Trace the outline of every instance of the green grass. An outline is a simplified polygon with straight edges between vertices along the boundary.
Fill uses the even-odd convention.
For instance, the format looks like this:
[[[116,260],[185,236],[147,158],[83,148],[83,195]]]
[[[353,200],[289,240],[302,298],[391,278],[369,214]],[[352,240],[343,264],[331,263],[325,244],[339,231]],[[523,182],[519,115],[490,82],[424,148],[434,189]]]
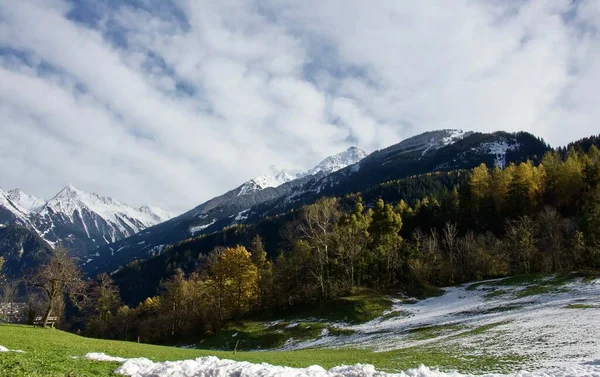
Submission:
[[[356,290],[352,295],[317,305],[296,306],[287,312],[277,315],[273,314],[256,318],[231,322],[216,334],[203,339],[198,342],[198,346],[205,349],[232,350],[237,346],[237,350],[262,350],[282,347],[288,340],[301,341],[315,340],[320,337],[323,331],[327,330],[330,335],[343,336],[352,335],[354,331],[333,326],[331,322],[355,324],[361,324],[382,316],[384,312],[392,308],[392,301],[388,295],[372,290]],[[401,314],[391,313],[396,316]]]
[[[494,307],[484,309],[480,310],[474,310],[464,311],[456,314],[460,316],[467,315],[484,315],[488,314],[499,313],[516,310],[520,309],[532,303],[530,302],[522,302],[518,303],[511,303]]]
[[[549,285],[533,285],[524,288],[524,289],[516,293],[515,296],[518,298],[528,297],[536,295],[555,293],[561,293],[568,292],[568,289],[564,288],[559,288],[555,286]]]
[[[389,296],[376,291],[364,289],[365,290],[358,290],[351,295],[346,297],[342,297],[316,306],[295,307],[282,317],[287,321],[302,319],[317,319],[320,321],[339,322],[343,322],[351,324],[359,324],[367,322],[381,316],[386,311],[392,307],[392,301]]]
[[[350,335],[355,332],[351,330],[337,328],[322,322],[294,322],[282,321],[272,324],[263,322],[245,321],[237,321],[229,324],[217,334],[204,339],[198,344],[199,348],[225,350],[234,350],[236,346],[238,350],[261,350],[282,347],[288,340],[301,341],[305,341],[314,340],[320,337],[325,329],[329,335],[340,336]]]
[[[489,299],[494,298],[507,294],[507,291],[500,289],[493,289],[487,293],[484,297],[485,299]]]
[[[406,317],[410,316],[410,313],[405,311],[400,310],[396,310],[385,314],[381,317],[383,321],[384,320],[387,320],[395,318],[399,318]]]
[[[441,336],[450,334],[451,332],[458,331],[464,329],[464,326],[457,324],[447,324],[443,325],[426,326],[415,328],[410,329],[409,332],[413,340],[424,340],[436,338]]]
[[[480,282],[472,284],[466,290],[475,290],[482,286],[490,287],[489,292],[484,297],[489,299],[500,296],[507,292],[497,287],[523,287],[523,289],[517,292],[514,296],[520,298],[543,294],[567,292],[568,291],[564,286],[580,276],[585,278],[591,276],[589,273],[583,274],[579,272],[574,274],[557,274],[553,275],[541,274],[534,274],[518,275],[490,282]]]
[[[387,371],[398,371],[417,367],[422,364],[447,370],[458,370],[462,372],[507,371],[519,363],[521,359],[510,357],[475,356],[461,353],[459,349],[443,350],[433,348],[415,347],[389,352],[374,352],[363,349],[314,349],[280,352],[239,352],[234,355],[230,352],[220,351],[194,350],[116,341],[102,340],[86,338],[56,330],[14,325],[0,325],[0,344],[10,349],[20,349],[27,352],[23,354],[9,352],[0,354],[0,376],[21,377],[45,377],[116,376],[111,372],[118,367],[118,363],[98,362],[72,357],[76,356],[80,357],[89,352],[104,352],[110,355],[125,357],[144,357],[157,361],[192,359],[209,355],[236,360],[242,360],[258,363],[264,362],[276,365],[284,365],[294,367],[307,367],[311,365],[320,365],[327,369],[338,365],[364,363],[374,364],[377,369]]]
[[[496,327],[510,323],[509,321],[500,321],[502,322],[498,322],[485,325],[476,328],[456,335],[456,337],[462,337],[475,336],[480,335]]]
[[[593,309],[598,307],[588,304],[570,304],[566,306],[563,308],[570,309]]]

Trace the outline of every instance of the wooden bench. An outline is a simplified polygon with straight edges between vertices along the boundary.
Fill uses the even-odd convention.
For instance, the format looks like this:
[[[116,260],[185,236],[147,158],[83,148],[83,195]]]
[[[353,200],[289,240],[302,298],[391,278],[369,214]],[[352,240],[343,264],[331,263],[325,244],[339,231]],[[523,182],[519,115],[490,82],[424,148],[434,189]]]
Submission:
[[[39,316],[40,317],[35,317],[34,322],[33,324],[37,326],[42,326],[44,325],[43,321],[43,317]],[[55,323],[58,321],[58,317],[48,317],[48,319],[47,323],[52,327],[54,327]]]

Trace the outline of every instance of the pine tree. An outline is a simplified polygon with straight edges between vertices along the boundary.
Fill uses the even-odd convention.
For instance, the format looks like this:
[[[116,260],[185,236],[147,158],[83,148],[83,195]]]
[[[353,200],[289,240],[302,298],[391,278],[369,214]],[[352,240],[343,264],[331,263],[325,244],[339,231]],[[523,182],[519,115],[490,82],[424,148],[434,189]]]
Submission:
[[[272,281],[273,277],[272,264],[267,258],[267,256],[262,239],[258,234],[253,239],[250,246],[250,250],[252,257],[252,261],[257,269],[257,285],[256,289],[257,297],[257,303],[260,308],[263,309],[267,306],[272,288]]]
[[[378,260],[384,261],[385,268],[378,271],[384,275],[383,283],[389,286],[392,282],[392,273],[393,263],[397,254],[400,249],[402,239],[399,234],[402,227],[402,219],[393,209],[391,205],[385,204],[383,200],[379,199],[376,204],[368,230],[371,241],[371,248],[375,253]],[[405,266],[406,260],[400,262]]]

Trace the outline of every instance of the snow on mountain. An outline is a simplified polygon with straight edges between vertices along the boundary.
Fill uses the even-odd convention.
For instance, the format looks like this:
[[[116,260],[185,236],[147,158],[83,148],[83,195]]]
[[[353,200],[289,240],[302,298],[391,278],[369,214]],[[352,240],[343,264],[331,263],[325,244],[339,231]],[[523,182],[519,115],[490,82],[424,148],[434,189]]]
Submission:
[[[266,175],[257,177],[243,184],[239,189],[238,196],[250,194],[264,189],[270,187],[278,187],[283,184],[294,180],[300,178],[320,173],[329,174],[349,166],[357,163],[367,156],[366,152],[356,147],[351,147],[345,151],[326,158],[317,165],[308,171],[293,175],[286,172],[282,172],[277,175],[273,176]]]
[[[506,164],[506,152],[511,151],[517,150],[521,145],[517,143],[509,144],[506,140],[495,142],[482,144],[480,148],[483,152],[490,154],[495,156],[495,165],[503,169],[505,168]]]
[[[23,192],[23,191],[17,188],[8,192],[8,196],[14,204],[18,204],[22,208],[30,212],[37,212],[43,208],[46,203],[46,199],[41,199]]]
[[[173,214],[161,208],[148,206],[136,208],[120,202],[109,197],[105,197],[87,192],[68,185],[50,200],[46,201],[25,193],[19,189],[14,189],[8,192],[0,189],[0,223],[7,225],[15,223],[26,226],[38,234],[51,245],[59,243],[75,251],[76,254],[85,254],[95,248],[127,237],[147,228],[172,218]]]
[[[139,208],[138,209],[140,212],[145,213],[153,217],[158,223],[163,222],[175,217],[174,213],[168,210],[159,207],[146,205]]]
[[[345,151],[326,158],[316,166],[300,176],[313,175],[322,172],[326,174],[329,174],[359,162],[367,156],[366,152],[356,147],[351,147]]]
[[[109,197],[104,197],[78,189],[71,185],[68,185],[45,205],[39,214],[43,217],[51,215],[53,216],[62,215],[70,220],[74,225],[80,220],[89,236],[88,225],[94,225],[98,229],[97,219],[92,219],[96,222],[93,224],[86,224],[82,217],[86,214],[102,219],[127,236],[140,231],[161,221],[157,214],[151,211],[144,211],[130,206],[115,200]]]
[[[283,184],[291,181],[295,179],[296,177],[285,172],[282,172],[275,176],[264,175],[257,177],[245,183],[241,186],[239,191],[238,196],[250,194],[254,192],[262,190],[269,187],[277,187]]]
[[[27,224],[27,210],[16,203],[11,199],[11,195],[0,187],[0,223],[9,223],[16,222],[22,225]]]
[[[422,152],[421,157],[425,156],[429,151],[441,148],[452,144],[470,134],[465,132],[462,130],[456,130],[450,129],[441,131],[443,135],[438,135],[436,132],[431,138],[428,143],[425,144]]]

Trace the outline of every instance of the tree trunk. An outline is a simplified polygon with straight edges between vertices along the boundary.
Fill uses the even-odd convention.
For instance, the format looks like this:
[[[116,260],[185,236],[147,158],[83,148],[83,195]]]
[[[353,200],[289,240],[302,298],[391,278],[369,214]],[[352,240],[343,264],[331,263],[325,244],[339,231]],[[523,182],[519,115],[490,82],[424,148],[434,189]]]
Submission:
[[[42,320],[42,327],[46,328],[48,323],[48,320],[50,316],[52,308],[52,301],[49,301],[48,306],[48,307],[46,310],[46,311]]]

